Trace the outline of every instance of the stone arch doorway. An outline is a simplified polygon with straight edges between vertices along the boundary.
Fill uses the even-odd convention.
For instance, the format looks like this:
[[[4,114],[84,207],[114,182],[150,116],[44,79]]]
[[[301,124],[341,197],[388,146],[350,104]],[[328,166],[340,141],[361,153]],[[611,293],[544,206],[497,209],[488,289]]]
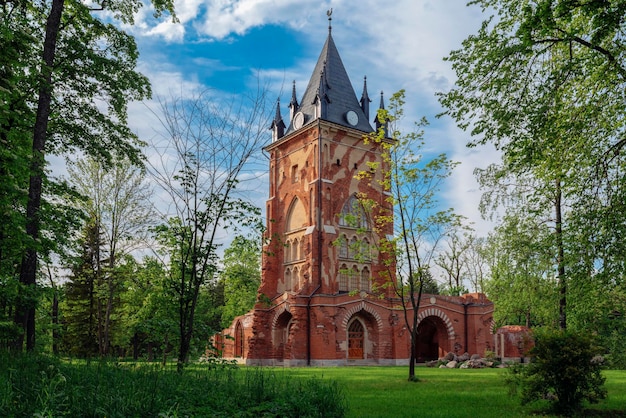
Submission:
[[[235,357],[243,357],[244,351],[244,331],[241,322],[237,322],[235,330]]]
[[[285,358],[286,350],[287,345],[288,345],[290,329],[292,324],[292,316],[290,312],[285,310],[276,319],[273,327],[272,334],[273,345],[276,358],[281,359]]]
[[[446,325],[442,319],[436,316],[428,316],[420,321],[418,328],[418,340],[416,346],[415,358],[417,362],[425,362],[435,360],[445,355],[445,348],[448,347],[448,331]]]
[[[379,318],[375,316],[364,308],[358,310],[344,320],[346,336],[345,344],[346,356],[347,360],[376,360],[378,355],[379,337],[380,331],[379,322]]]

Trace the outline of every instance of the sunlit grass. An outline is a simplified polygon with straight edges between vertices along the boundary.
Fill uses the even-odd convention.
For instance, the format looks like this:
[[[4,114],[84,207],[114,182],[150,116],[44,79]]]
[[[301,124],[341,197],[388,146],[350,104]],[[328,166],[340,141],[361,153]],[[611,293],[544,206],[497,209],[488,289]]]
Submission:
[[[518,398],[510,396],[503,377],[504,369],[443,369],[419,367],[416,372],[419,382],[408,382],[408,367],[348,367],[346,368],[317,368],[288,370],[287,372],[303,377],[321,376],[337,381],[345,390],[349,409],[347,417],[512,417],[543,416],[540,411],[546,407],[546,403],[538,403],[522,407]],[[609,396],[607,400],[599,404],[586,407],[600,411],[609,411],[605,416],[626,416],[626,371],[605,371]]]

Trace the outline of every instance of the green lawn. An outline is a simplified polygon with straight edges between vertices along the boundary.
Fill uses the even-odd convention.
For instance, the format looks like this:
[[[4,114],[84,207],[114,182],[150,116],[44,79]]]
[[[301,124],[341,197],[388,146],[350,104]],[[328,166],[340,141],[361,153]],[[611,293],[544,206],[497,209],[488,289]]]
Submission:
[[[335,380],[344,388],[349,408],[348,417],[482,417],[512,417],[543,416],[538,412],[544,405],[536,404],[522,407],[517,399],[509,395],[502,376],[504,369],[444,369],[419,367],[415,372],[421,381],[414,383],[407,382],[408,367],[344,367],[342,368],[318,368],[286,369],[286,373],[307,377],[315,376]],[[588,407],[599,412],[588,411],[587,416],[608,416],[613,417],[626,416],[626,371],[604,371],[607,378],[608,400]]]
[[[420,382],[407,382],[408,367],[263,368],[222,366],[203,363],[189,365],[181,375],[172,363],[163,369],[159,364],[109,361],[77,361],[37,355],[16,355],[0,351],[0,417],[40,416],[45,417],[69,416],[100,417],[184,417],[315,418],[344,417],[347,402],[347,417],[469,417],[473,418],[543,416],[539,413],[546,405],[537,404],[521,407],[518,399],[509,396],[503,377],[505,369],[441,369],[418,367],[417,372]],[[608,399],[585,410],[585,416],[626,417],[626,371],[605,371]]]

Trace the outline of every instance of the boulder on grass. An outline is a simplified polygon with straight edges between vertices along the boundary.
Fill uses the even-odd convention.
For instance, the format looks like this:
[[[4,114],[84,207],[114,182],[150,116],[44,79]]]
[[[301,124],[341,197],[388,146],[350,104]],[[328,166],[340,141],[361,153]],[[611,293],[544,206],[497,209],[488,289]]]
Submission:
[[[446,365],[447,368],[456,368],[456,367],[458,363],[457,361],[453,360],[449,362]]]

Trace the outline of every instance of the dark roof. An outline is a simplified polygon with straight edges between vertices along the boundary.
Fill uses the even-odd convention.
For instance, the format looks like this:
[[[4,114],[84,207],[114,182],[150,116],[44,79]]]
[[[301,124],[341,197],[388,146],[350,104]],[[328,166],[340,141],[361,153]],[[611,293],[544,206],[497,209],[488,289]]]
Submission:
[[[305,115],[304,125],[318,118],[344,126],[348,128],[355,129],[365,132],[372,132],[373,129],[358,100],[334,42],[330,30],[328,37],[323,47],[307,87],[297,110]],[[354,127],[346,121],[346,112],[353,110],[358,116],[358,123]],[[290,121],[286,134],[294,132],[293,121]],[[318,101],[321,101],[321,112],[316,111]]]

